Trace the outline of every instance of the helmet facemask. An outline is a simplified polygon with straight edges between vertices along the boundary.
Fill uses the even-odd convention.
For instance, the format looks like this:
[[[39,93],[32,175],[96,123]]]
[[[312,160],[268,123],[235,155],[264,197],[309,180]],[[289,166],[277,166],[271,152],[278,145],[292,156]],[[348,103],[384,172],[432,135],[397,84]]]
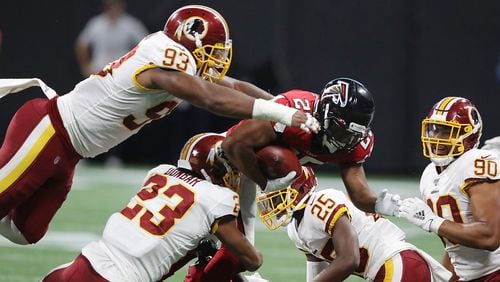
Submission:
[[[257,206],[259,217],[266,227],[270,230],[274,230],[280,227],[288,224],[291,220],[293,212],[294,204],[295,199],[296,201],[299,192],[289,187],[284,189],[268,193],[264,193],[260,194],[257,198]]]
[[[212,82],[221,80],[225,75],[229,69],[232,59],[232,41],[228,40],[227,42],[223,43],[217,43],[214,45],[204,45],[198,48],[193,51],[193,55],[197,62],[197,75],[204,79]]]
[[[274,230],[282,226],[285,226],[290,223],[294,212],[304,209],[311,195],[315,190],[317,183],[317,179],[313,171],[310,167],[303,167],[303,173],[287,188],[267,193],[262,193],[257,196],[257,208],[259,217],[266,227],[271,230]]]
[[[340,149],[343,149],[349,151],[353,149],[367,134],[368,128],[362,125],[352,122],[347,126],[344,120],[334,117],[324,120],[323,128],[323,132],[322,145],[328,149],[331,154]]]

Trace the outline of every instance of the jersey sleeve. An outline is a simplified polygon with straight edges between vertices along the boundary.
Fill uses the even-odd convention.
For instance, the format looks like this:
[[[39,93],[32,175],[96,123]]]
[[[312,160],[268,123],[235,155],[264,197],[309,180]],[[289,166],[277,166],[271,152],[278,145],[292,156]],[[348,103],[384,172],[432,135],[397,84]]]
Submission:
[[[316,209],[316,217],[322,222],[317,226],[322,228],[324,232],[331,236],[333,232],[336,223],[339,218],[344,215],[351,219],[351,216],[347,206],[343,198],[338,196],[335,191],[331,190],[324,190],[319,192],[313,203],[313,208],[312,210],[314,214],[314,209]]]
[[[210,211],[215,219],[217,219],[227,215],[237,216],[240,208],[239,203],[239,199],[238,194],[232,191],[228,188],[223,187],[219,187],[214,185],[215,189],[211,195],[212,199],[214,199],[214,203],[212,206]]]
[[[357,144],[353,151],[348,154],[348,156],[344,162],[347,163],[364,163],[367,158],[370,157],[374,144],[374,135],[372,131],[370,130],[367,135],[362,141]]]
[[[175,42],[163,34],[163,32],[158,32],[150,35],[140,42],[140,51],[144,57],[148,59],[149,64],[143,68],[147,69],[153,66],[165,69],[181,71],[194,76],[196,72],[196,63],[194,58],[190,52],[181,45]]]
[[[500,180],[500,172],[499,170],[500,160],[498,155],[490,151],[486,150],[473,149],[460,157],[457,161],[460,161],[456,170],[458,173],[462,173],[463,181],[460,190],[464,192],[474,184],[486,181],[495,181]],[[461,158],[464,158],[462,162]]]

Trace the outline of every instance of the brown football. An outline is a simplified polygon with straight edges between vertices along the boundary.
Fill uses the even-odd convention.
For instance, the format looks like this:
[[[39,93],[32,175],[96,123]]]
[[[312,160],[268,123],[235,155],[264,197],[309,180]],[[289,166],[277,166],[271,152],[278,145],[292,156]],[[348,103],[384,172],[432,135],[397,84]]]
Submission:
[[[296,171],[297,175],[300,175],[302,171],[302,168],[298,159],[295,153],[291,150],[287,148],[282,147],[273,145],[269,145],[261,149],[257,153],[258,165],[265,176],[269,179],[273,179],[286,176],[290,171]]]

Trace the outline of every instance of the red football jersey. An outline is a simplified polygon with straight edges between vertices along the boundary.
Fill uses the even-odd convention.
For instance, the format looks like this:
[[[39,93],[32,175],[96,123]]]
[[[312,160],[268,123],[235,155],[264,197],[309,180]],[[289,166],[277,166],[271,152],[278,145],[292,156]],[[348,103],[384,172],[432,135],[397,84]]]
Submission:
[[[278,123],[272,122],[274,129],[278,135],[278,145],[291,148],[295,151],[302,165],[315,165],[327,163],[341,164],[350,163],[362,163],[365,159],[369,157],[373,148],[374,136],[371,129],[368,134],[352,151],[348,152],[340,150],[334,153],[329,153],[327,149],[321,146],[318,141],[314,141],[315,135],[304,132],[300,129],[291,127]],[[315,101],[319,96],[311,92],[300,90],[291,90],[275,97],[272,101],[313,114]],[[230,135],[234,129],[246,120],[244,120],[228,130],[227,134]]]

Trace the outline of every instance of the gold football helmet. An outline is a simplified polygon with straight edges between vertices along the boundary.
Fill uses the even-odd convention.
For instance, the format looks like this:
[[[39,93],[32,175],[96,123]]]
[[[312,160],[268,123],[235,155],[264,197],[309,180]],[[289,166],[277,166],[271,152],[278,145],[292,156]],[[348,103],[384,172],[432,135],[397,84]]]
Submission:
[[[433,106],[426,118],[422,122],[421,138],[424,156],[430,158],[432,162],[439,166],[444,166],[448,165],[457,157],[469,150],[478,147],[481,135],[482,127],[482,121],[478,110],[469,100],[459,97],[445,97]]]
[[[284,189],[258,195],[257,200],[257,206],[259,217],[266,227],[271,230],[287,225],[291,220],[293,212],[303,209],[306,205],[308,199],[315,189],[317,184],[317,180],[313,170],[309,167],[302,167],[303,171],[301,175],[292,184],[292,185]]]

